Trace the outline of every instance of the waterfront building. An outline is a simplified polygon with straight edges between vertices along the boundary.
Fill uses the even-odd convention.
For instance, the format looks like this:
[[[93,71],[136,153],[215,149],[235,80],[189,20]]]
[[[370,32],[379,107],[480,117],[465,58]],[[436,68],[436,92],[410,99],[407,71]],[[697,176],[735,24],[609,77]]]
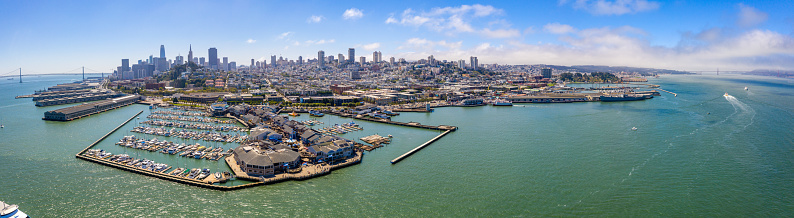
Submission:
[[[43,120],[65,121],[69,121],[90,115],[118,108],[132,104],[140,100],[142,96],[136,95],[125,96],[117,98],[78,105],[45,112]]]
[[[351,64],[355,62],[355,49],[353,48],[349,48],[348,52],[348,56],[347,58]]]
[[[319,50],[321,51],[318,51],[318,57],[317,59],[318,63],[318,67],[323,68],[324,68],[324,63],[325,63],[324,59],[325,55],[323,54],[325,54],[323,50]]]
[[[208,57],[209,65],[211,69],[218,69],[219,65],[218,67],[217,49],[213,47],[208,49]]]
[[[160,48],[160,58],[166,58],[164,45],[161,45]]]
[[[252,146],[239,146],[233,150],[235,162],[239,165],[242,171],[246,173],[250,176],[268,176],[274,174],[274,169],[273,164],[269,157],[259,150]]]

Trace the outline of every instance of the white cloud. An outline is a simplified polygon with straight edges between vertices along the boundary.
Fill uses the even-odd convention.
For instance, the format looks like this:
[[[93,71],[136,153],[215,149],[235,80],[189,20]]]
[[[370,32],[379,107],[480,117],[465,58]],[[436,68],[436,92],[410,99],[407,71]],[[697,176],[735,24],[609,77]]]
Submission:
[[[372,44],[368,44],[361,46],[364,50],[372,51],[381,47],[380,43],[370,43]]]
[[[549,23],[544,26],[544,31],[555,34],[566,34],[571,33],[576,31],[576,29],[571,26],[566,24],[554,23]]]
[[[498,24],[504,26],[500,29],[474,27],[471,22],[472,20],[504,14],[504,10],[488,5],[482,5],[476,4],[474,5],[463,5],[455,7],[434,8],[428,11],[417,12],[410,8],[403,11],[398,18],[393,15],[384,20],[386,24],[396,24],[406,26],[425,27],[431,30],[451,35],[458,33],[480,33],[486,37],[501,38],[515,37],[520,35],[520,31],[509,28],[509,24],[503,20],[497,20],[489,22],[490,25]]]
[[[309,23],[318,23],[322,21],[324,19],[325,19],[323,16],[313,15],[309,17],[306,22]]]
[[[250,44],[254,43],[257,41],[253,39],[251,39],[249,38],[246,42]]]
[[[520,32],[518,30],[514,29],[499,29],[491,30],[487,28],[486,28],[481,31],[481,33],[487,37],[492,38],[511,38],[515,37],[520,36]]]
[[[648,35],[642,30],[628,26],[621,27],[607,27],[576,30],[567,35],[559,35],[560,44],[541,43],[529,44],[509,39],[506,44],[480,43],[468,48],[462,48],[462,42],[453,43],[416,38],[407,39],[398,49],[404,51],[396,56],[416,60],[432,55],[440,59],[455,60],[461,59],[468,60],[468,56],[478,56],[480,63],[521,64],[586,65],[597,65],[647,67],[691,71],[722,69],[740,71],[758,69],[794,69],[794,37],[769,30],[753,30],[734,35],[727,36],[714,29],[710,29],[698,34],[690,34],[691,36],[710,40],[691,45],[667,47],[652,45],[644,38]]]
[[[347,9],[343,14],[343,18],[345,19],[352,20],[358,19],[364,16],[362,10],[355,8],[349,8],[351,9]]]
[[[660,3],[655,1],[639,0],[612,0],[614,1],[606,0],[575,0],[572,4],[574,9],[583,9],[594,15],[615,15],[632,14],[640,12],[650,11],[658,9],[660,7]],[[560,0],[558,5],[563,5],[568,4],[569,1],[565,0]]]
[[[758,10],[756,8],[739,3],[738,5],[740,10],[738,17],[737,24],[742,27],[750,27],[755,26],[764,22],[768,19],[768,14]]]
[[[328,40],[323,39],[319,40],[308,40],[303,44],[310,45],[319,45],[333,43],[335,42],[335,39],[330,39]]]
[[[281,34],[276,37],[278,39],[289,39],[289,37],[295,33],[292,32],[285,32]]]

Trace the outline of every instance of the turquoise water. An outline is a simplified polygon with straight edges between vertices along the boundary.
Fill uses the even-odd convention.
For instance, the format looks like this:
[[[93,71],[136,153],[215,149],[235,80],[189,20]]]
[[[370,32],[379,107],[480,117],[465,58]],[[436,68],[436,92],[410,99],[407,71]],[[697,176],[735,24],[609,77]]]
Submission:
[[[37,108],[31,100],[12,97],[75,79],[80,76],[49,76],[26,78],[27,83],[0,80],[0,123],[6,126],[0,130],[0,170],[0,200],[19,205],[27,214],[38,217],[68,216],[209,216],[215,214],[229,217],[250,216],[609,216],[790,216],[794,211],[794,131],[794,81],[765,77],[721,75],[717,76],[669,76],[648,81],[678,94],[678,98],[665,93],[650,100],[631,102],[551,104],[517,104],[513,107],[439,108],[433,113],[404,113],[392,119],[399,121],[414,121],[430,125],[458,125],[458,130],[399,163],[392,166],[389,161],[435,136],[440,132],[357,121],[365,130],[342,135],[354,139],[373,134],[394,135],[394,143],[366,154],[363,163],[334,172],[329,175],[305,181],[294,181],[229,192],[201,189],[110,168],[73,158],[76,153],[140,110],[149,113],[146,106],[134,105],[70,122],[42,121],[43,112],[64,106]],[[136,124],[130,123],[99,146],[124,150],[112,144]],[[152,160],[177,164],[192,164],[181,158],[153,155]],[[319,119],[328,125],[351,120],[327,115]],[[223,170],[221,162],[202,161],[195,164]],[[296,120],[311,119],[304,114]],[[725,91],[735,97],[723,97]]]

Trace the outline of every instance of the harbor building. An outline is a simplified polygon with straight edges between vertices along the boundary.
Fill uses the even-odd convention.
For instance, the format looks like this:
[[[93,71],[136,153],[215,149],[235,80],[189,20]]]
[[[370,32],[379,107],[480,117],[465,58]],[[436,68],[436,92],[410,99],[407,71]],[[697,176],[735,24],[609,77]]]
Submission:
[[[99,113],[129,105],[138,102],[142,97],[138,95],[131,95],[122,97],[90,103],[87,103],[70,107],[45,112],[43,120],[64,121],[69,121],[87,116],[93,114]]]
[[[56,105],[68,104],[84,102],[101,100],[109,98],[113,98],[122,96],[123,94],[110,91],[106,92],[98,92],[86,93],[82,95],[78,96],[74,96],[59,98],[49,99],[45,99],[37,101],[35,105],[39,107],[53,106]]]

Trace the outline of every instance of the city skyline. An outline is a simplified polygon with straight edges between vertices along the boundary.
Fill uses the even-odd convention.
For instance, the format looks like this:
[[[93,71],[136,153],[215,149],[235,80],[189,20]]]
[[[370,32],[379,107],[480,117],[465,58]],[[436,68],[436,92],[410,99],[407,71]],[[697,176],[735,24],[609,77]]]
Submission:
[[[6,46],[0,57],[2,70],[25,69],[25,74],[55,73],[81,66],[108,72],[117,67],[119,59],[144,60],[151,55],[158,56],[158,46],[163,45],[168,48],[167,59],[175,60],[177,56],[187,56],[192,45],[197,45],[197,51],[217,47],[219,57],[228,57],[230,62],[245,63],[250,59],[261,61],[274,54],[294,61],[300,56],[313,57],[320,49],[331,55],[345,53],[345,49],[355,48],[365,55],[379,50],[388,57],[418,60],[432,55],[438,60],[457,61],[477,57],[480,64],[602,65],[663,68],[677,70],[713,70],[794,69],[794,17],[785,11],[793,6],[791,2],[725,2],[719,1],[677,2],[634,0],[628,1],[578,1],[461,3],[452,1],[428,3],[413,1],[397,2],[386,7],[366,2],[335,4],[324,2],[263,4],[255,2],[145,2],[141,3],[97,2],[88,3],[38,2],[4,2],[2,27],[6,35],[0,37]],[[129,11],[146,11],[140,14],[122,15]],[[208,57],[201,51],[195,57]]]

